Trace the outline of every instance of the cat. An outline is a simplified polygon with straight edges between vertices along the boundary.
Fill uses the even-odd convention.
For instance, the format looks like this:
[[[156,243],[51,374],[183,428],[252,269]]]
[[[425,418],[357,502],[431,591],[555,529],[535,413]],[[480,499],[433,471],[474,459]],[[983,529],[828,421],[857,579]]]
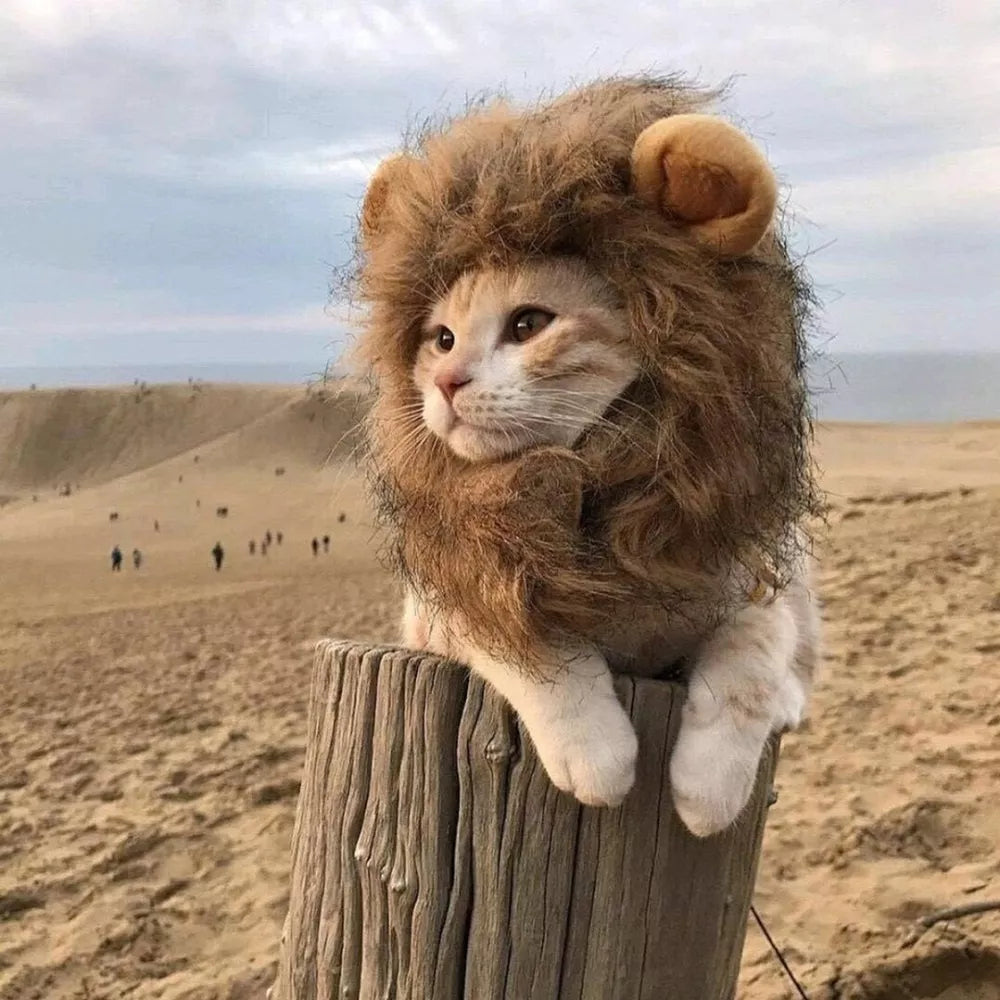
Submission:
[[[459,613],[431,613],[411,589],[404,596],[402,644],[464,662],[497,690],[520,716],[553,783],[587,805],[617,806],[633,786],[638,748],[636,734],[611,685],[614,671],[651,676],[682,657],[690,664],[688,688],[669,771],[675,810],[693,835],[704,837],[725,829],[738,817],[751,795],[763,749],[771,733],[796,726],[803,720],[819,653],[820,618],[810,584],[810,567],[803,560],[786,588],[740,607],[722,623],[698,625],[698,620],[670,621],[650,608],[599,640],[553,647],[542,673],[484,649],[468,638]],[[469,463],[489,463],[544,445],[571,448],[593,427],[608,419],[609,409],[640,373],[640,361],[630,343],[627,317],[615,289],[578,259],[552,259],[507,270],[469,270],[430,306],[411,375],[422,401],[422,428]]]

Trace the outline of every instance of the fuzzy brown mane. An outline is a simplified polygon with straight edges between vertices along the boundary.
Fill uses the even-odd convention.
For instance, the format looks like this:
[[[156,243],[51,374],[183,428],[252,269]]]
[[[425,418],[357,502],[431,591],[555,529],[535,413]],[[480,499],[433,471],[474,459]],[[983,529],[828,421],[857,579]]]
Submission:
[[[567,636],[597,637],[636,603],[661,605],[665,615],[683,614],[692,601],[722,603],[720,580],[734,567],[768,565],[782,584],[799,552],[798,524],[817,507],[807,447],[810,428],[803,374],[808,289],[777,236],[768,236],[750,255],[724,261],[637,197],[631,187],[630,156],[639,132],[661,117],[701,110],[714,96],[669,79],[631,78],[599,82],[541,106],[522,111],[497,102],[425,131],[409,144],[403,181],[386,196],[387,225],[359,254],[358,290],[369,316],[358,347],[376,377],[376,398],[369,424],[370,458],[380,515],[390,531],[395,564],[425,600],[459,612],[478,642],[529,656],[549,641]],[[615,287],[627,312],[643,372],[602,422],[571,449],[539,448],[503,462],[471,466],[418,426],[420,396],[411,376],[422,325],[432,303],[470,268],[511,266],[554,257],[578,257]]]

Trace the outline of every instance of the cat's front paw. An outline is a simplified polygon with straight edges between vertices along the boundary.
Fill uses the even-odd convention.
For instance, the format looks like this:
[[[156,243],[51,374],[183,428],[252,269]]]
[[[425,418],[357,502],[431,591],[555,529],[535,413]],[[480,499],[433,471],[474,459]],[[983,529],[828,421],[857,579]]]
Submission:
[[[618,806],[634,785],[638,743],[631,721],[614,695],[592,701],[577,714],[544,720],[531,729],[531,735],[542,763],[553,784],[572,795],[583,804],[594,806]]]
[[[728,828],[744,809],[752,793],[763,748],[768,735],[767,727],[755,722],[738,723],[724,710],[713,720],[705,723],[686,713],[671,759],[670,776],[675,810],[688,830],[697,837],[707,837]]]

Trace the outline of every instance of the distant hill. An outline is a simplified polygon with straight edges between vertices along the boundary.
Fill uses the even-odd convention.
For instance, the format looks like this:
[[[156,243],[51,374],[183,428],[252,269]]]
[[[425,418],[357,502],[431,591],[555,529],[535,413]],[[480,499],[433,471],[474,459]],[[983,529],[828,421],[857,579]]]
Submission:
[[[215,384],[181,385],[137,387],[41,390],[0,393],[0,494],[31,490],[49,490],[63,483],[91,485],[143,469],[194,449],[203,449],[216,461],[281,465],[282,460],[316,464],[348,454],[357,439],[351,431],[360,415],[358,394],[350,392],[336,394],[288,387]]]

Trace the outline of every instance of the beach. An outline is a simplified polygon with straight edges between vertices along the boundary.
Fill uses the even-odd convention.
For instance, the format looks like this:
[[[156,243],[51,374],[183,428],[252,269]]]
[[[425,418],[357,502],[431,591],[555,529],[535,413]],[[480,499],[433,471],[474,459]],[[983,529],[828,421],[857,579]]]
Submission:
[[[181,386],[0,393],[0,983],[0,1000],[261,1000],[271,979],[287,902],[290,842],[303,757],[312,649],[322,636],[381,642],[396,639],[400,590],[377,560],[377,538],[356,465],[358,397],[317,387]],[[817,428],[816,455],[829,506],[826,522],[815,526],[826,647],[808,724],[784,740],[755,896],[756,909],[813,1000],[1000,999],[1000,911],[923,924],[920,919],[946,908],[1000,897],[1000,422],[946,424],[823,424]],[[738,995],[746,1000],[779,1000],[794,995],[764,936],[750,923]],[[121,572],[111,572],[110,552],[117,544],[125,555]],[[210,552],[218,541],[226,554],[217,572]]]

